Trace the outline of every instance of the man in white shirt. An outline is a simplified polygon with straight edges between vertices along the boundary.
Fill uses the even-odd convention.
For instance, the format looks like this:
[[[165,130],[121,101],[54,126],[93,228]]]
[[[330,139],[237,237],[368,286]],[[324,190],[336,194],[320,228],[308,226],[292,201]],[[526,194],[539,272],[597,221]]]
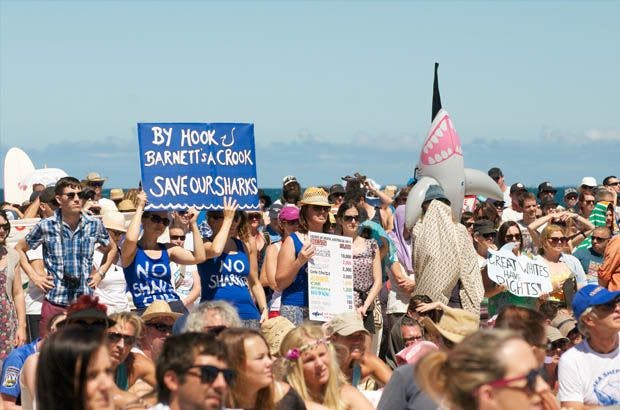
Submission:
[[[559,365],[559,391],[558,396],[563,407],[581,410],[601,406],[607,406],[620,404],[620,350],[618,346],[620,326],[620,292],[610,292],[605,288],[592,283],[581,288],[574,297],[572,304],[574,314],[578,322],[579,329],[584,335],[584,340],[562,355]]]
[[[517,222],[523,218],[523,209],[522,209],[519,201],[521,196],[528,192],[523,183],[517,182],[510,187],[511,206],[504,209],[504,211],[502,214],[502,222],[511,221]]]

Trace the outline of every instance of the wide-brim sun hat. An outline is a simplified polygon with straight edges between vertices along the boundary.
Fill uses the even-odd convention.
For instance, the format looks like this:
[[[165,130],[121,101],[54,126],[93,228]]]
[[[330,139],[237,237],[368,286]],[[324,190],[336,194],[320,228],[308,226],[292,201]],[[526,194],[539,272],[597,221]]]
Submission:
[[[423,317],[421,322],[425,329],[432,333],[438,333],[452,342],[459,343],[467,336],[476,332],[479,328],[479,316],[465,310],[452,308],[445,306],[443,309],[443,314],[438,324],[434,322],[428,317]]]
[[[128,231],[125,225],[125,217],[118,211],[110,211],[104,213],[102,219],[103,224],[105,228],[118,231],[124,232]]]
[[[261,332],[268,344],[270,352],[273,356],[279,354],[281,343],[290,330],[294,329],[295,325],[289,320],[282,316],[278,316],[266,320],[261,326]]]
[[[144,312],[141,317],[145,323],[153,319],[163,317],[168,317],[174,320],[178,319],[182,315],[179,313],[173,312],[167,302],[162,300],[155,300],[150,304]]]
[[[114,200],[122,200],[124,197],[124,193],[122,189],[120,188],[114,188],[110,190],[110,194],[109,199]]]
[[[85,180],[87,182],[103,182],[107,180],[107,178],[105,177],[101,177],[101,175],[99,173],[95,172],[89,172],[86,177]]]
[[[124,212],[131,212],[136,210],[136,206],[135,205],[130,199],[125,199],[120,202],[117,207],[119,211]]]
[[[328,196],[327,192],[323,189],[319,187],[310,187],[305,190],[302,198],[300,202],[303,205],[314,205],[328,207],[332,207],[328,200]]]

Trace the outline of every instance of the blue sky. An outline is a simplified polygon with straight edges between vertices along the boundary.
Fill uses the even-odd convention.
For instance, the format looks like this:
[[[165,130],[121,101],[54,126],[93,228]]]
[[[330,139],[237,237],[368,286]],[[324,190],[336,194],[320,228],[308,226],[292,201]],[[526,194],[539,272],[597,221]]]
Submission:
[[[601,177],[620,173],[620,119],[617,100],[620,93],[619,2],[263,2],[136,1],[37,2],[1,0],[0,9],[0,154],[15,145],[29,153],[36,167],[59,167],[80,178],[93,169],[110,178],[108,186],[134,187],[139,179],[136,122],[251,122],[255,123],[259,185],[276,188],[282,176],[295,173],[304,185],[334,183],[342,176],[359,170],[383,183],[403,184],[412,171],[430,123],[433,62],[440,61],[440,84],[443,105],[451,114],[464,146],[465,165],[483,170],[500,165],[510,183],[519,180],[531,186],[548,179],[559,185],[577,184],[583,175]]]

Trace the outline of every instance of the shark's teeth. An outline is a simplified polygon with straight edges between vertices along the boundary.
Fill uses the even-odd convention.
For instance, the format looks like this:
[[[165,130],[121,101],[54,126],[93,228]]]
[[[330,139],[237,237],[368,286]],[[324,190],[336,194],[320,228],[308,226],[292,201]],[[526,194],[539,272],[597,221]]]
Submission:
[[[428,154],[428,150],[429,150],[427,146],[424,146],[423,150],[424,154]]]
[[[430,140],[429,140],[426,145],[426,147],[428,147],[429,152],[433,147],[433,142]]]
[[[448,127],[447,121],[449,121],[449,119],[446,121],[442,121],[440,124],[440,126],[441,130],[446,131],[447,131]]]
[[[431,165],[435,164],[435,160],[433,158],[429,156],[428,159],[428,163]]]
[[[448,153],[444,150],[442,150],[440,154],[442,155],[440,156],[444,159],[447,159],[448,157]]]
[[[460,145],[459,145],[455,147],[456,152],[458,153],[462,153],[462,149]]]
[[[452,148],[448,147],[447,150],[447,154],[448,156],[452,155],[453,151],[452,152]]]
[[[437,129],[435,133],[436,136],[440,138],[444,137],[443,136],[443,133],[441,129]]]
[[[437,144],[439,142],[437,136],[433,135],[431,139],[431,141],[435,144]]]
[[[442,160],[442,158],[440,154],[435,154],[434,159],[435,157],[436,162],[441,162]]]

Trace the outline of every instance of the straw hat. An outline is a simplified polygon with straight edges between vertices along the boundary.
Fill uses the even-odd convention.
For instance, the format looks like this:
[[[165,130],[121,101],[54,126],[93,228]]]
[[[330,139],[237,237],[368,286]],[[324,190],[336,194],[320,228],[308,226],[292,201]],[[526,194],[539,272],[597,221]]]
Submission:
[[[430,318],[426,317],[421,319],[422,324],[427,331],[440,334],[447,339],[455,343],[459,343],[467,336],[479,330],[479,317],[472,313],[461,309],[457,309],[444,306],[442,316],[439,323],[434,323]]]
[[[145,323],[153,319],[161,317],[169,317],[175,320],[182,316],[180,313],[176,313],[172,311],[169,305],[166,301],[160,300],[155,300],[150,304],[144,312],[141,317]]]
[[[100,182],[108,180],[106,179],[108,178],[101,177],[99,173],[95,172],[91,172],[87,174],[85,181],[88,182]]]
[[[109,199],[114,200],[119,200],[123,199],[124,195],[123,189],[119,188],[114,188],[110,190],[110,192]]]
[[[303,205],[315,205],[327,207],[332,207],[328,200],[328,195],[326,191],[319,187],[310,187],[305,190],[302,198],[300,202]]]
[[[136,210],[136,208],[133,202],[129,199],[125,199],[120,202],[117,207],[119,211],[124,212],[132,212]]]
[[[350,311],[335,315],[329,323],[328,322],[329,329],[332,334],[336,333],[342,336],[349,336],[359,331],[369,334],[368,330],[364,326],[363,322],[360,315],[357,311]]]
[[[269,346],[270,353],[273,355],[278,355],[282,341],[289,331],[295,328],[293,323],[284,317],[280,316],[266,320],[261,326],[261,331]]]
[[[106,229],[110,229],[123,232],[126,232],[127,230],[125,226],[125,219],[123,215],[118,211],[109,211],[104,213],[102,219],[103,224]]]

